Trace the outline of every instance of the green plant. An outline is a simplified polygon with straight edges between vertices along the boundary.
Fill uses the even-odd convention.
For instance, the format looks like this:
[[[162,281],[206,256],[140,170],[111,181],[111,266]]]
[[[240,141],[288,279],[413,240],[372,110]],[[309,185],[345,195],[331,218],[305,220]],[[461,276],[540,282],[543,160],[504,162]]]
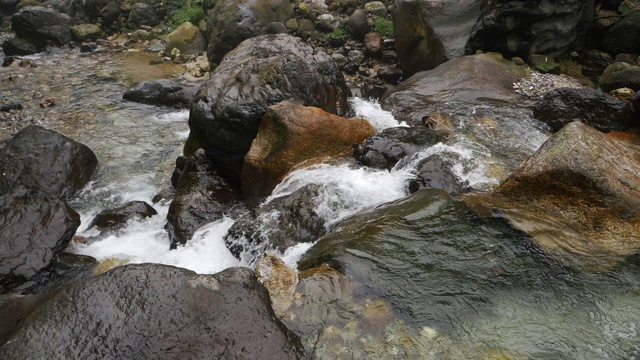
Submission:
[[[179,26],[186,22],[190,22],[197,26],[200,21],[206,17],[206,15],[202,7],[197,5],[185,4],[181,9],[172,16],[169,26],[169,31],[173,31]]]
[[[382,36],[393,37],[394,33],[393,25],[392,21],[380,17],[376,17],[374,20],[374,24],[376,31],[382,35]]]
[[[349,37],[349,33],[345,24],[335,29],[328,34],[328,38],[331,39],[346,39]]]

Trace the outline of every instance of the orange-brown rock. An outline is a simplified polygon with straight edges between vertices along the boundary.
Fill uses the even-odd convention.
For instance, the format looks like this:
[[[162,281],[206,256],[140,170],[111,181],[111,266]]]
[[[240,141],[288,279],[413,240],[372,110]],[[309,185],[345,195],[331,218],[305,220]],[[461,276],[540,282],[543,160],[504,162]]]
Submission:
[[[250,202],[268,196],[271,192],[297,164],[315,159],[343,154],[352,151],[354,145],[375,134],[374,128],[364,119],[348,119],[330,114],[319,108],[307,107],[292,101],[284,101],[269,108],[262,119],[258,133],[248,153],[245,157],[241,178],[242,189],[245,195],[245,199]]]

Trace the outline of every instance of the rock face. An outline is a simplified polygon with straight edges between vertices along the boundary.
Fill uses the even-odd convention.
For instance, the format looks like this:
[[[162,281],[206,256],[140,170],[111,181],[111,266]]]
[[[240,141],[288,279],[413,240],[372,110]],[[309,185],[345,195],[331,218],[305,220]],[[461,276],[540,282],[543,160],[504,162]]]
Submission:
[[[186,357],[209,358],[241,358],[298,359],[304,357],[299,339],[277,320],[271,308],[268,292],[257,280],[253,272],[245,268],[233,268],[214,275],[198,275],[188,270],[162,265],[145,264],[119,267],[100,276],[83,281],[55,295],[34,310],[25,320],[21,327],[0,349],[2,359],[71,358],[76,359],[93,357],[141,359],[148,358],[181,359]]]
[[[254,202],[271,194],[272,191],[296,165],[306,161],[348,153],[352,152],[354,145],[375,134],[375,129],[364,119],[347,119],[327,113],[321,109],[313,107],[306,107],[293,101],[285,101],[268,108],[263,118],[257,135],[249,151],[245,157],[242,172],[242,190],[248,202]]]
[[[394,28],[396,44],[400,66],[405,76],[408,77],[418,72],[434,68],[446,61],[464,55],[466,44],[470,37],[473,28],[481,14],[482,0],[443,1],[427,0],[400,0],[395,2],[393,10]]]
[[[616,89],[625,87],[630,88],[636,91],[640,91],[640,66],[631,65],[623,62],[615,63],[608,66],[604,71],[599,81],[599,86],[603,91],[608,92]]]
[[[80,216],[63,201],[52,197],[40,191],[28,189],[23,186],[17,186],[0,196],[0,293],[4,292],[33,278],[50,267],[53,260],[68,245],[80,223]]]
[[[638,8],[629,12],[608,31],[607,32],[603,44],[603,50],[604,50],[612,54],[627,53],[637,53],[640,48],[640,8]]]
[[[569,88],[560,88],[549,92],[534,106],[534,114],[535,118],[547,124],[556,132],[571,122],[577,120],[603,132],[623,130],[627,129],[632,125],[631,110],[627,101],[623,101],[600,91],[588,88],[577,89]]]
[[[188,107],[193,100],[200,86],[187,86],[179,84],[171,80],[165,79],[147,81],[135,84],[123,94],[123,99],[131,101],[155,105],[160,105],[180,108],[181,107]]]
[[[182,54],[188,55],[200,53],[206,50],[207,45],[207,41],[199,28],[190,22],[185,22],[168,35],[165,37],[166,48],[170,51],[175,48],[179,49]]]
[[[52,9],[38,6],[29,6],[19,10],[17,13],[12,16],[12,28],[18,37],[36,42],[40,44],[44,44],[48,41],[53,41],[61,45],[68,43],[71,39],[71,32],[70,28],[71,22],[71,18]]]
[[[193,235],[197,229],[210,222],[220,219],[235,206],[237,207],[241,197],[238,191],[231,187],[217,174],[203,151],[199,150],[193,156],[188,159],[179,181],[176,193],[168,211],[166,228],[169,233],[172,249],[179,244],[185,244]]]
[[[508,57],[517,56],[526,59],[533,54],[541,54],[553,57],[561,57],[567,55],[574,50],[579,50],[586,46],[593,17],[594,1],[572,0],[543,2],[523,0],[513,0],[509,1],[499,1],[485,2],[482,15],[473,29],[471,37],[467,45],[467,52],[472,53],[477,50],[490,51],[498,51]]]
[[[239,183],[244,158],[248,151],[260,125],[260,120],[268,107],[288,99],[295,100],[307,106],[316,106],[330,113],[345,116],[348,112],[347,98],[351,95],[342,74],[335,66],[329,56],[324,53],[316,52],[309,46],[297,39],[287,35],[280,34],[256,37],[245,41],[226,56],[212,74],[210,79],[201,89],[194,100],[189,119],[190,131],[190,139],[194,138],[202,147],[214,163],[215,168],[232,182]]]
[[[515,200],[519,203],[528,203],[550,214],[558,215],[566,224],[567,232],[573,231],[579,235],[563,244],[541,235],[543,245],[566,250],[574,253],[598,256],[626,256],[640,251],[640,241],[637,236],[640,225],[640,164],[634,151],[619,141],[611,138],[579,122],[573,122],[565,127],[551,138],[496,189],[495,193]],[[514,224],[527,230],[526,224],[515,219]]]
[[[157,211],[150,205],[142,201],[131,201],[117,208],[102,211],[96,215],[96,216],[91,222],[88,228],[97,227],[103,229],[113,229],[124,226],[128,220],[135,219],[142,219],[157,215]]]
[[[207,50],[207,54],[212,68],[222,60],[223,56],[233,49],[243,41],[250,38],[266,34],[266,30],[270,23],[277,22],[284,23],[294,15],[292,4],[287,0],[269,0],[265,1],[253,0],[219,0],[209,13],[207,20],[207,31],[206,36],[209,41]]]
[[[392,111],[398,120],[402,120],[413,126],[421,126],[429,115],[439,110],[444,103],[459,102],[477,104],[485,104],[517,106],[524,103],[522,97],[513,91],[513,85],[520,78],[528,76],[525,70],[509,61],[499,58],[492,54],[484,54],[464,57],[451,60],[432,70],[421,72],[416,74],[402,83],[394,89],[385,93],[380,102],[385,110]]]
[[[2,172],[0,179],[0,194],[6,193],[12,188],[18,185],[23,185],[29,188],[37,189],[53,197],[68,199],[74,195],[76,191],[85,186],[91,178],[97,166],[97,159],[94,153],[86,146],[53,131],[33,125],[23,129],[0,148],[0,168]]]

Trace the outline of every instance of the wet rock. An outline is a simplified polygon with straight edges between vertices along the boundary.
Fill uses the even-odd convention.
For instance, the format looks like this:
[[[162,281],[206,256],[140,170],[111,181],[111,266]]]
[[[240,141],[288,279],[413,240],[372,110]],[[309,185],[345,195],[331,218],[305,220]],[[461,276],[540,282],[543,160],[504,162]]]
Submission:
[[[293,5],[288,0],[270,0],[266,1],[248,0],[244,1],[234,0],[219,0],[209,13],[207,19],[206,36],[209,41],[207,49],[208,58],[212,68],[222,61],[223,56],[235,48],[242,42],[247,39],[261,35],[265,35],[267,26],[273,22],[285,22],[294,16]]]
[[[99,25],[93,24],[82,24],[76,25],[71,27],[71,31],[75,38],[81,41],[89,40],[96,41],[102,34],[102,30]]]
[[[199,275],[187,270],[163,265],[143,264],[120,267],[78,283],[66,290],[55,294],[34,309],[19,329],[0,350],[0,357],[7,360],[48,357],[55,353],[70,358],[88,358],[96,356],[111,358],[150,358],[179,359],[186,357],[218,358],[222,357],[249,358],[296,359],[304,357],[299,339],[277,320],[270,305],[268,292],[257,280],[253,272],[245,268],[233,268],[214,275]],[[86,343],[87,334],[99,334],[100,341]]]
[[[234,207],[238,208],[241,197],[240,193],[232,187],[219,176],[207,157],[201,149],[187,160],[173,200],[168,210],[166,227],[171,241],[171,247],[175,248],[178,244],[185,244],[192,237],[196,230],[206,224],[222,218],[225,214],[229,214]]]
[[[268,108],[261,122],[257,135],[244,159],[241,180],[243,193],[248,202],[253,203],[269,195],[273,190],[295,166],[304,162],[309,163],[325,157],[335,156],[352,151],[354,145],[375,134],[375,130],[370,123],[363,119],[348,119],[327,113],[320,108],[306,107],[293,101],[285,101]]]
[[[640,66],[636,66],[625,63],[613,63],[605,69],[599,81],[599,87],[605,92],[609,92],[616,89],[626,87],[630,88],[636,91],[640,90]]]
[[[560,64],[555,61],[553,57],[539,54],[534,54],[528,57],[528,61],[532,68],[540,72],[544,73],[559,74],[560,72]]]
[[[345,115],[349,112],[347,98],[351,95],[342,74],[335,66],[329,56],[321,52],[315,52],[312,48],[301,41],[289,35],[280,34],[261,36],[247,40],[226,56],[221,63],[213,72],[209,81],[205,83],[194,100],[189,118],[190,138],[195,138],[212,160],[216,169],[231,182],[239,183],[243,161],[257,133],[261,118],[268,107],[288,99],[295,100],[307,106],[316,106],[330,113]]]
[[[380,67],[376,74],[376,77],[394,85],[398,84],[402,79],[404,75],[400,69],[394,65],[386,66]]]
[[[130,220],[141,220],[152,216],[157,215],[157,211],[150,205],[142,201],[131,201],[117,208],[102,211],[96,215],[89,225],[87,229],[90,229],[96,227],[102,230],[114,230],[123,226]]]
[[[456,162],[450,159],[444,157],[438,154],[433,154],[417,162],[414,169],[415,177],[409,181],[409,189],[410,193],[414,193],[424,188],[430,188],[441,189],[454,196],[470,190],[467,185],[457,177],[452,170],[456,166]]]
[[[391,111],[398,120],[406,121],[411,126],[421,126],[423,119],[438,111],[446,102],[460,102],[478,104],[483,103],[495,105],[507,104],[511,107],[524,106],[529,106],[513,89],[513,85],[520,78],[529,76],[525,70],[509,61],[502,59],[490,54],[467,56],[448,61],[435,69],[418,73],[406,80],[382,97],[381,102],[383,109]]]
[[[535,118],[547,124],[555,131],[574,121],[580,121],[594,128],[604,132],[625,130],[632,126],[631,112],[627,101],[620,100],[610,95],[594,89],[586,88],[579,89],[561,88],[549,92],[534,106],[534,114]]]
[[[24,108],[23,107],[20,103],[16,103],[11,101],[0,101],[0,112],[8,112],[12,110],[21,110]]]
[[[347,20],[347,25],[350,32],[354,38],[359,40],[363,40],[365,36],[369,31],[370,27],[368,23],[367,18],[366,11],[360,9],[355,10]]]
[[[155,105],[159,105],[180,108],[188,107],[193,100],[200,86],[196,85],[189,86],[179,84],[171,80],[165,79],[147,81],[135,84],[123,94],[123,99],[131,101]]]
[[[566,57],[571,51],[583,49],[586,45],[590,35],[589,31],[593,17],[593,2],[578,0],[569,0],[560,2],[544,3],[531,3],[527,0],[518,0],[503,2],[492,2],[483,7],[482,14],[474,27],[467,46],[468,53],[472,53],[478,50],[499,52],[507,57],[518,56],[526,59],[533,54],[541,54],[556,58]]]
[[[634,151],[623,143],[579,122],[573,122],[563,128],[551,138],[496,189],[495,193],[542,210],[542,216],[546,213],[556,215],[562,220],[567,231],[557,239],[553,239],[553,233],[538,232],[528,226],[528,221],[507,215],[515,226],[525,231],[533,230],[532,235],[544,247],[551,250],[563,250],[573,253],[605,258],[632,255],[640,250],[640,243],[636,235],[640,227],[640,164]]]
[[[629,12],[606,33],[602,50],[606,51],[612,54],[625,53],[632,53],[637,52],[640,47],[640,9],[636,9]]]
[[[132,29],[137,29],[144,25],[149,26],[155,26],[160,24],[160,20],[153,5],[146,3],[141,2],[133,5],[130,13],[128,19],[127,26]]]
[[[91,178],[97,166],[97,159],[95,155],[89,148],[58,133],[35,125],[31,125],[23,129],[0,148],[0,167],[1,171],[0,184],[0,194],[5,194],[13,187],[21,185],[40,190],[51,196],[69,199],[79,190],[85,186]]]
[[[395,2],[393,9],[394,30],[399,62],[403,73],[408,77],[418,72],[434,68],[448,60],[459,57],[465,54],[465,46],[470,36],[474,25],[481,14],[482,1],[476,0],[467,0],[452,2],[425,0],[400,0]]]
[[[613,90],[612,90],[609,94],[616,98],[627,102],[631,101],[635,93],[636,92],[632,89],[628,88],[621,88]]]
[[[189,157],[195,153],[198,149],[196,148],[194,151],[187,156],[182,156],[182,155],[177,157],[175,163],[175,167],[171,177],[171,183],[173,187],[173,188],[177,188],[178,184],[179,181],[185,166],[187,162]]]
[[[168,201],[173,199],[175,195],[175,188],[171,187],[169,187],[162,190],[158,193],[152,198],[152,204],[156,204],[162,201]]]
[[[406,157],[410,157],[421,149],[434,145],[442,140],[442,135],[432,130],[422,127],[397,127],[386,129],[379,134],[369,138],[354,147],[353,157],[362,165],[374,168],[391,170],[400,160]]]
[[[206,50],[207,44],[206,39],[198,27],[189,22],[185,22],[165,37],[166,48],[169,50],[175,48],[179,49],[182,54],[189,55],[201,53]]]
[[[0,243],[0,294],[32,279],[42,272],[48,270],[57,255],[67,247],[80,223],[80,216],[64,202],[38,190],[28,189],[24,186],[19,185],[0,195],[0,231],[2,235]]]
[[[96,43],[89,43],[85,44],[80,45],[80,49],[81,53],[90,53],[96,50],[97,48],[97,47]]]
[[[13,38],[5,41],[2,45],[2,50],[6,56],[10,56],[19,55],[17,56],[30,55],[39,52],[39,47],[27,40],[18,38]]]
[[[53,41],[61,45],[71,42],[71,32],[70,28],[71,22],[71,18],[52,9],[42,7],[34,6],[32,7],[25,7],[12,16],[12,28],[18,37],[26,40],[44,44],[48,41]]]
[[[614,62],[624,62],[633,65],[638,65],[637,61],[638,57],[638,54],[630,54],[620,53],[620,54],[615,55]]]
[[[585,76],[588,76],[593,78],[598,77],[602,74],[607,67],[613,63],[613,58],[607,53],[600,50],[594,49],[590,49],[580,55],[578,61],[582,66],[582,71]]]
[[[291,305],[298,280],[297,271],[284,263],[284,261],[274,254],[267,252],[262,257],[256,266],[256,274],[259,281],[266,287],[269,293],[274,311],[277,317],[282,317]]]
[[[225,244],[236,258],[244,258],[251,262],[255,261],[267,250],[276,250],[283,253],[286,249],[299,243],[306,243],[315,241],[327,232],[324,219],[319,213],[315,200],[320,194],[318,185],[307,185],[290,194],[275,198],[261,205],[255,209],[255,215],[248,213],[239,218],[231,227],[225,237]]]

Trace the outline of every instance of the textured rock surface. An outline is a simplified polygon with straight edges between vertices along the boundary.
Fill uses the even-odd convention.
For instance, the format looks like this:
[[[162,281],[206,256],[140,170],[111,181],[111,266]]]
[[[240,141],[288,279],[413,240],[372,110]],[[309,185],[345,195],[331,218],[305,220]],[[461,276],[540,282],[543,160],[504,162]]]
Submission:
[[[71,29],[70,31],[71,18],[52,9],[38,6],[29,6],[19,10],[11,19],[12,28],[18,37],[43,44],[50,40],[56,42],[61,45],[68,43],[71,39]]]
[[[636,66],[621,62],[619,63],[613,63],[606,68],[599,80],[599,87],[605,92],[609,92],[616,89],[625,87],[630,88],[636,91],[640,91],[640,66]]]
[[[95,216],[88,227],[88,228],[97,227],[101,229],[115,229],[124,226],[128,220],[138,219],[142,219],[157,215],[157,211],[150,205],[142,201],[131,201],[117,208],[102,211]]]
[[[201,53],[206,50],[207,44],[207,40],[197,26],[189,22],[185,22],[165,37],[165,41],[167,50],[170,51],[174,48],[180,49],[181,54],[189,55]]]
[[[245,268],[233,268],[214,275],[198,275],[188,270],[162,265],[145,264],[120,267],[94,278],[83,281],[55,295],[31,312],[20,328],[0,350],[0,357],[6,360],[36,358],[147,358],[180,359],[187,357],[208,358],[296,359],[304,357],[299,340],[276,319],[270,304],[268,292],[257,280],[253,272]]]
[[[165,79],[146,81],[134,85],[123,94],[123,99],[136,102],[174,107],[188,107],[193,100],[199,88],[197,85],[189,86],[179,84],[171,80]]]

